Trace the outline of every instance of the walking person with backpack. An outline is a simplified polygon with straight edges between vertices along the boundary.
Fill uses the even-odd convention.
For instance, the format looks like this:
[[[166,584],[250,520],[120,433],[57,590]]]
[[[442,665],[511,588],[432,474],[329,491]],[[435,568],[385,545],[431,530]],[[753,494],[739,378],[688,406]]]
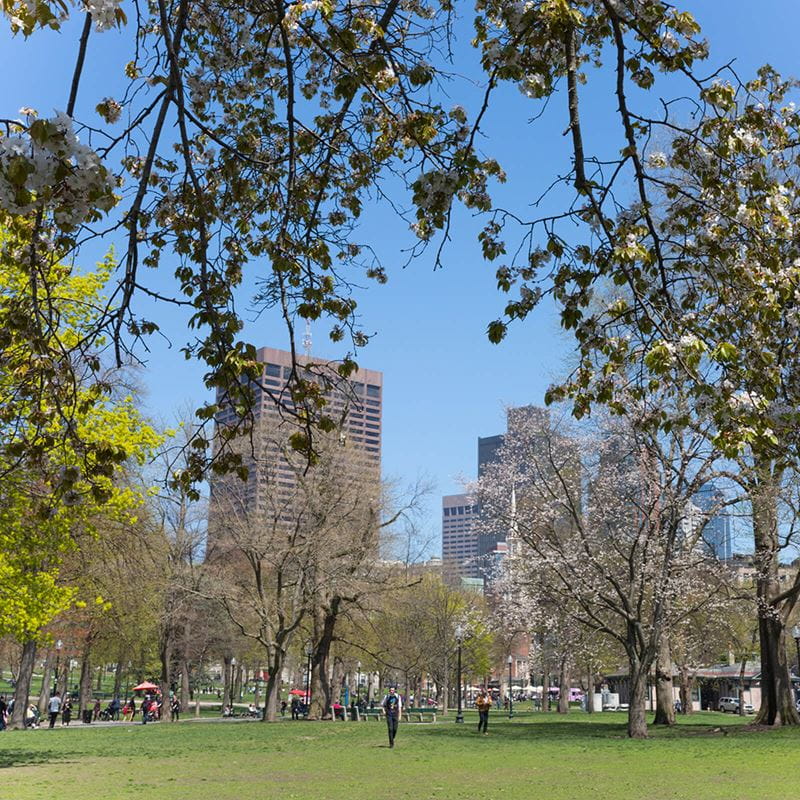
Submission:
[[[492,699],[487,694],[485,689],[480,692],[480,693],[474,702],[479,713],[478,734],[482,732],[487,735],[488,720],[489,712],[492,706]]]
[[[399,721],[402,710],[402,698],[396,693],[396,689],[392,685],[389,689],[381,704],[386,716],[389,741],[389,747],[393,749]]]

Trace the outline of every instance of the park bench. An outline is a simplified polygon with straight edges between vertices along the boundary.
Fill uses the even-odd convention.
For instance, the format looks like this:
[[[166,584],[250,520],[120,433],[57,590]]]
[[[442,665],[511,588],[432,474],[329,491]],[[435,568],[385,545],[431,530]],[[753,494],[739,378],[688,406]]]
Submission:
[[[436,722],[436,710],[429,708],[417,708],[411,707],[403,712],[403,716],[406,722]]]
[[[374,709],[367,709],[364,711],[359,711],[359,718],[364,721],[371,719],[378,721],[384,718],[384,713],[382,708],[376,708]]]

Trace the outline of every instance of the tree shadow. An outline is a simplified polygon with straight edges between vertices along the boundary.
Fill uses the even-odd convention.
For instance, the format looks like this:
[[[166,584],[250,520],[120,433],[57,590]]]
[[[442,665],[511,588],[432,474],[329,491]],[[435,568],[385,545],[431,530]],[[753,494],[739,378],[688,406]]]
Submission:
[[[64,753],[48,750],[26,750],[22,749],[6,750],[4,749],[0,751],[0,770],[14,767],[27,766],[34,766],[49,763],[55,761],[64,761]]]
[[[526,740],[581,739],[613,739],[627,736],[627,721],[600,724],[588,722],[556,721],[551,718],[540,722],[528,723],[510,722],[507,718],[494,720],[490,718],[488,730],[490,740],[493,734],[504,739]],[[484,738],[477,732],[475,724],[458,725],[446,723],[437,725],[424,728],[419,732],[428,735],[455,737],[472,736],[476,738]]]

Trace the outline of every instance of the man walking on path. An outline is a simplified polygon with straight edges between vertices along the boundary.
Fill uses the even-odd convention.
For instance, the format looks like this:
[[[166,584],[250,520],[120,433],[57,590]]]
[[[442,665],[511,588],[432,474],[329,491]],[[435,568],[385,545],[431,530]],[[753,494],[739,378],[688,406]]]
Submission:
[[[402,701],[400,697],[396,692],[395,687],[390,687],[388,693],[384,698],[381,705],[386,715],[390,748],[394,748],[394,741],[396,736],[399,719],[402,712]]]
[[[492,700],[483,689],[474,702],[479,712],[478,734],[483,730],[484,735],[487,735],[488,720],[489,712],[492,705]]]
[[[62,701],[58,691],[56,691],[51,697],[48,704],[49,718],[49,728],[53,730],[57,718],[61,708]]]

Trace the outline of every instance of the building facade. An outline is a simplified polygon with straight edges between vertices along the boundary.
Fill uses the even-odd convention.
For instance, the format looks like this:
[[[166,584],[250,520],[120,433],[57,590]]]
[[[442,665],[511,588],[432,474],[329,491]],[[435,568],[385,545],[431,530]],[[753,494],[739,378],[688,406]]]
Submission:
[[[733,542],[731,517],[725,510],[725,493],[712,482],[705,485],[696,493],[693,499],[696,506],[706,515],[710,515],[702,531],[702,538],[708,550],[718,559],[722,561],[729,561],[733,555]]]
[[[482,578],[481,566],[477,563],[478,519],[478,508],[468,494],[459,494],[442,497],[442,563],[445,579],[451,582],[457,582],[462,578]]]
[[[292,413],[289,386],[292,375],[292,356],[288,351],[265,347],[257,351],[258,362],[263,365],[261,379],[254,387],[253,431],[236,445],[248,473],[245,483],[228,475],[211,480],[210,519],[218,511],[222,497],[235,491],[240,499],[239,505],[246,511],[262,511],[283,503],[289,515],[296,496],[298,477],[304,468],[303,458],[292,450],[289,443],[290,436],[301,429],[296,418]],[[333,436],[341,446],[349,451],[349,463],[355,463],[360,477],[369,488],[377,494],[380,482],[383,385],[382,372],[359,368],[349,379],[325,391],[328,404],[324,411],[340,424]],[[236,411],[219,398],[220,410],[216,417],[217,427],[236,424]],[[327,368],[335,365],[300,355],[298,359],[300,371],[308,364]],[[301,377],[312,377],[311,370]],[[276,403],[276,398],[280,398],[283,408]]]

